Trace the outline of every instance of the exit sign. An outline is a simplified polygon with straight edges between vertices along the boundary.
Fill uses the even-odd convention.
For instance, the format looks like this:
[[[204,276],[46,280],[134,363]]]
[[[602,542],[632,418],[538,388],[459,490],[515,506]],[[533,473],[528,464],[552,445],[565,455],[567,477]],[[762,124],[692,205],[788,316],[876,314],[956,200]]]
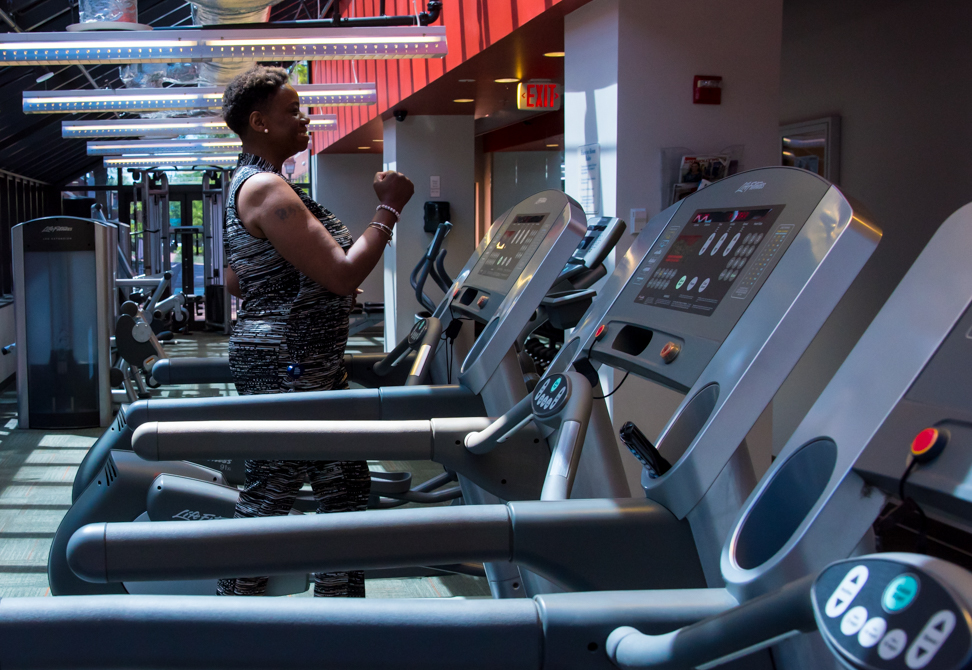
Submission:
[[[520,110],[560,110],[562,93],[559,84],[547,82],[522,82],[518,84],[517,107]]]

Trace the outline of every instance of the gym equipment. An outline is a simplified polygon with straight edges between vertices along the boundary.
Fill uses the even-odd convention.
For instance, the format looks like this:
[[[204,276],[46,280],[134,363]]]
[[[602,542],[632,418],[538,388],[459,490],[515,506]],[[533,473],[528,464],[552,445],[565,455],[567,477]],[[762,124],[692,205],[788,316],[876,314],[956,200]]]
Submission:
[[[107,222],[71,217],[57,216],[31,220],[14,226],[12,233],[15,318],[17,326],[17,380],[19,425],[23,428],[57,428],[107,426],[111,420],[112,405],[109,344],[115,307],[113,293],[116,262],[117,227]]]
[[[647,669],[670,670],[691,667],[712,667],[747,656],[801,632],[820,631],[828,651],[845,667],[855,670],[927,669],[932,670],[960,670],[972,663],[972,574],[955,565],[939,559],[913,554],[889,553],[867,555],[830,564],[818,575],[803,578],[762,597],[689,626],[660,635],[645,635],[630,627],[617,628],[607,639],[606,650],[611,662],[623,670]],[[804,662],[803,668],[819,667]]]
[[[969,574],[937,559],[896,554],[865,555],[830,566],[826,553],[854,552],[879,510],[882,493],[865,485],[865,478],[899,482],[892,471],[880,476],[868,458],[883,451],[881,463],[904,473],[909,452],[921,456],[940,447],[943,434],[924,433],[923,427],[948,430],[947,442],[937,459],[914,467],[904,490],[957,529],[968,525],[967,490],[959,483],[970,472],[964,434],[950,427],[968,423],[967,380],[956,378],[967,365],[972,275],[963,256],[972,239],[972,205],[949,218],[919,257],[786,446],[739,518],[769,532],[761,548],[767,559],[759,573],[726,569],[730,584],[747,602],[740,607],[726,588],[540,595],[529,601],[384,601],[305,603],[294,599],[227,603],[220,598],[118,598],[6,599],[0,602],[0,663],[52,668],[78,664],[80,658],[103,667],[305,667],[325,656],[338,667],[355,668],[428,667],[434,664],[472,668],[605,668],[612,659],[621,667],[708,667],[774,644],[790,644],[794,632],[812,630],[811,616],[845,667],[959,669],[969,666]],[[820,478],[806,455],[821,435],[831,436],[834,446]],[[731,562],[744,533],[735,531],[725,546],[723,568]],[[818,659],[805,654],[792,667],[819,669]],[[772,488],[778,507],[756,505]],[[663,639],[645,641],[629,628]],[[880,620],[886,619],[886,631],[879,639]],[[822,573],[811,587],[809,575]]]
[[[133,234],[136,239],[134,244],[135,260],[133,270],[144,275],[158,275],[171,270],[170,247],[170,226],[168,192],[168,181],[165,172],[153,170],[131,170],[133,182],[133,203],[141,203],[141,230]]]
[[[966,427],[972,418],[968,401],[972,393],[967,371],[972,360],[969,333],[972,328],[972,274],[963,251],[972,241],[972,205],[966,205],[946,220],[932,238],[782,450],[757,490],[750,496],[722,552],[721,567],[727,588],[740,599],[752,598],[873,545],[871,526],[881,513],[889,496],[911,498],[923,512],[912,525],[914,537],[945,532],[948,544],[967,547],[970,512],[967,478],[972,466]],[[805,640],[777,663],[788,668],[797,656],[807,657],[813,653],[813,640]],[[943,451],[932,462],[919,463],[945,444]],[[929,550],[943,551],[941,542],[929,542]],[[947,553],[949,560],[965,560],[961,553]]]
[[[228,197],[228,190],[230,182],[230,170],[205,170],[202,178],[203,208],[204,303],[206,327],[218,329],[228,335],[231,329],[231,297],[227,289],[224,275],[226,264],[224,256],[223,233],[224,204]]]
[[[251,439],[246,455],[259,458],[266,451],[254,437],[275,442],[282,458],[450,458],[449,466],[508,504],[282,518],[214,521],[205,525],[97,524],[74,536],[70,562],[86,579],[111,581],[407,566],[476,561],[505,561],[522,567],[508,578],[506,594],[569,590],[690,587],[719,583],[718,555],[740,505],[756,482],[744,439],[877,244],[881,233],[834,187],[808,171],[768,168],[726,178],[675,205],[649,221],[533,393],[488,427],[478,428],[473,420],[385,421],[378,425],[353,422],[237,422],[230,428],[215,422],[142,424],[132,442],[137,453],[148,458],[173,458],[195,451],[210,458],[239,447],[242,435]],[[687,393],[656,445],[673,466],[662,475],[642,480],[648,500],[629,500],[612,426],[603,398],[593,398],[597,365],[610,365]],[[547,441],[541,481],[524,469],[492,482],[484,463],[535,433],[521,428],[532,424]]]
[[[456,599],[375,600],[331,599],[325,603],[296,599],[147,596],[123,597],[8,598],[0,601],[0,663],[9,668],[99,667],[104,668],[310,668],[326,657],[336,668],[379,670],[398,668],[458,667],[487,670],[499,667],[526,670],[565,667],[594,670],[618,666],[621,670],[707,668],[745,657],[796,633],[820,629],[832,655],[853,670],[964,670],[972,658],[972,574],[954,565],[926,556],[893,553],[864,556],[831,564],[814,579],[806,578],[736,608],[715,590],[602,592],[540,595],[531,600],[475,601]]]
[[[519,331],[527,324],[548,288],[565,278],[564,265],[588,231],[580,208],[562,193],[547,190],[523,202],[495,224],[428,323],[440,322],[444,331],[454,327],[462,316],[487,323],[464,366],[463,383],[457,386],[367,389],[348,391],[184,400],[155,400],[135,402],[107,434],[92,449],[78,473],[79,480],[88,482],[63,520],[52,546],[49,570],[53,593],[98,593],[106,590],[79,580],[67,566],[64,553],[68,539],[78,527],[95,520],[130,521],[146,511],[146,492],[152,493],[148,505],[168,512],[157,518],[173,518],[172,507],[191,512],[178,518],[231,516],[238,492],[235,488],[203,486],[204,482],[225,483],[219,471],[184,462],[157,466],[115,447],[127,445],[135,428],[146,421],[171,416],[225,420],[266,416],[284,419],[329,416],[367,421],[404,416],[481,416],[491,409],[498,414],[527,394],[518,360],[511,348]],[[408,339],[386,355],[346,359],[350,376],[377,378],[412,347],[418,352],[409,375],[420,378],[438,366],[437,379],[448,380],[446,349],[429,354],[439,339],[434,327],[423,328],[420,321]],[[531,448],[522,454],[514,450],[492,460],[510,469],[524,459],[533,463],[540,457]],[[585,265],[573,263],[567,275],[579,278],[585,274]],[[616,240],[624,229],[620,222],[609,230]],[[356,376],[357,359],[365,358],[364,372]],[[408,436],[394,434],[389,441],[408,441]],[[112,585],[108,592],[122,592],[120,585]],[[400,496],[408,494],[408,480]],[[243,452],[229,458],[246,457]],[[489,422],[481,418],[480,428]]]

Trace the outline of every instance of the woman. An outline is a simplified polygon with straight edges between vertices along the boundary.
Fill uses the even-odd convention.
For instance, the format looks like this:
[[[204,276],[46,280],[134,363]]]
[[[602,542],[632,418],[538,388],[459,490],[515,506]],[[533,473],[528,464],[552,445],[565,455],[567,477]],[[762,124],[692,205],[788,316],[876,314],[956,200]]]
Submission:
[[[298,94],[289,84],[285,69],[256,67],[236,77],[224,90],[222,113],[226,124],[241,137],[243,150],[229,190],[224,223],[224,240],[229,269],[226,279],[231,293],[244,300],[229,345],[229,359],[237,391],[242,395],[348,388],[343,360],[354,293],[380,259],[401,211],[413,193],[413,183],[396,171],[376,174],[373,185],[380,203],[371,224],[356,242],[339,219],[281,176],[283,161],[308,147],[308,119],[301,110]],[[287,515],[306,477],[310,480],[320,512],[340,512],[366,509],[371,482],[366,462],[246,460],[246,482],[235,511],[236,518]],[[364,580],[361,572],[315,574],[314,596],[364,597]],[[260,595],[266,591],[267,577],[220,579],[219,595]]]

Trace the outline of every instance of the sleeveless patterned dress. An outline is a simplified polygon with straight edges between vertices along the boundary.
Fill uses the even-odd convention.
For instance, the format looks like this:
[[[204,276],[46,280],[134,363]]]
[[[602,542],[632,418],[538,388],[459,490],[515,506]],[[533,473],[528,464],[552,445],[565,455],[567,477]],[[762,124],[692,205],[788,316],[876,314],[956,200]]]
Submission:
[[[303,274],[280,255],[268,240],[252,236],[242,224],[236,210],[237,193],[248,178],[263,172],[279,173],[270,163],[254,155],[242,153],[231,183],[225,209],[224,242],[227,261],[239,279],[242,303],[229,344],[229,362],[239,395],[328,390],[348,388],[343,361],[353,297],[333,294]],[[308,461],[246,460],[246,482],[235,512],[235,518],[288,515],[304,480],[310,480],[320,513],[366,510],[370,489],[370,477],[366,461]],[[340,573],[315,573],[315,596],[365,597],[363,573],[355,571]],[[287,183],[345,251],[354,243],[351,235],[339,219],[308,196],[299,186]],[[219,580],[219,595],[262,595],[268,586],[266,576]],[[288,366],[299,365],[302,371],[297,380],[288,375]]]

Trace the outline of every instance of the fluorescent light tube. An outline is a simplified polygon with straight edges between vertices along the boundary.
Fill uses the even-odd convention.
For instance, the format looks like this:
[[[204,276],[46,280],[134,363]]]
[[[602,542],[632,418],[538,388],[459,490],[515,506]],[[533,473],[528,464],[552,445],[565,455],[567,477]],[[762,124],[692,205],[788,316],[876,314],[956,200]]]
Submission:
[[[120,89],[41,91],[23,91],[23,113],[106,112],[138,112],[176,110],[215,110],[221,108],[223,87],[172,87],[163,89]],[[301,104],[310,107],[333,106],[369,105],[378,103],[375,83],[356,84],[316,84],[295,86],[300,98]]]
[[[115,156],[103,158],[104,168],[159,168],[170,167],[174,168],[199,166],[204,168],[208,166],[233,167],[237,164],[238,154],[228,155],[177,155]]]
[[[226,135],[233,135],[220,116],[198,117],[107,120],[62,121],[62,138],[85,138],[92,139],[122,137],[171,137],[181,135],[213,136]],[[311,114],[309,128],[309,132],[320,132],[337,129],[337,116],[330,114]]]
[[[235,29],[226,28],[143,31],[30,33],[4,34],[0,46],[0,64],[4,65],[160,63],[214,61],[291,61],[300,60],[428,58],[445,56],[448,50],[445,27],[439,26],[393,27],[305,29],[283,28]]]
[[[88,141],[87,146],[87,156],[118,156],[128,154],[146,154],[150,155],[154,152],[163,152],[167,154],[183,153],[188,154],[200,153],[211,154],[225,154],[229,152],[239,152],[242,148],[240,140],[232,138],[220,139],[213,139],[205,140],[152,140],[130,141]]]

